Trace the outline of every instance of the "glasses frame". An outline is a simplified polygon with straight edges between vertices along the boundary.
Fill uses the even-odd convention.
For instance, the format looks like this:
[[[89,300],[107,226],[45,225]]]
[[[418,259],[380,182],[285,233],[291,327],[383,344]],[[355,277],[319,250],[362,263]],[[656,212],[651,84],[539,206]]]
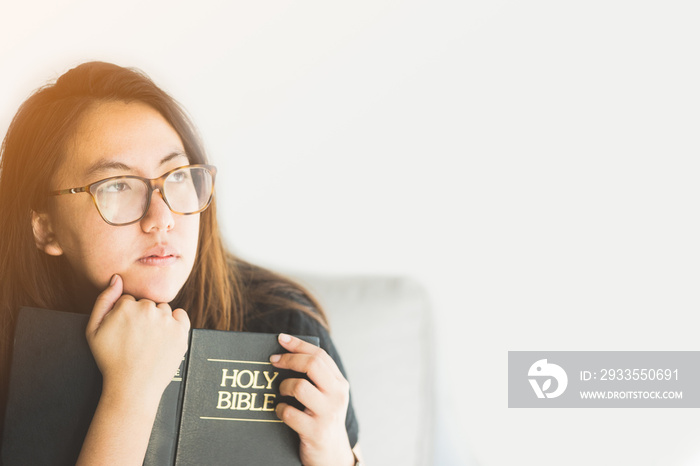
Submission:
[[[160,192],[163,200],[172,213],[183,215],[191,215],[200,213],[208,208],[213,198],[215,179],[217,171],[216,167],[212,165],[202,164],[193,164],[178,167],[168,171],[158,178],[151,179],[133,175],[123,175],[105,178],[94,182],[85,186],[52,191],[48,194],[54,196],[68,194],[76,194],[84,192],[90,194],[94,204],[101,218],[110,225],[117,226],[124,226],[139,222],[147,215],[150,205],[153,193],[156,189]],[[146,203],[143,214],[138,219],[125,223],[114,223],[106,219],[102,213],[97,202],[94,191],[98,185],[106,181],[118,180],[121,179],[137,179],[143,181],[148,187],[147,203]],[[211,173],[212,179],[212,189],[207,203],[200,209],[194,212],[185,213],[174,210],[168,201],[164,191],[165,180],[173,173],[184,168],[205,168]]]

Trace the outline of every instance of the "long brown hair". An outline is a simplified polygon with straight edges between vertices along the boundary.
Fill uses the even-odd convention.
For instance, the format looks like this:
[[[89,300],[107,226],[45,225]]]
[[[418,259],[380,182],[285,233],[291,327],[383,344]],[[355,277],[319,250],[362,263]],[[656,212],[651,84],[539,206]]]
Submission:
[[[20,307],[28,306],[71,311],[74,304],[72,276],[69,265],[63,256],[49,256],[35,246],[31,223],[31,211],[45,212],[51,178],[64,158],[66,146],[84,112],[96,103],[108,101],[141,102],[157,110],[179,134],[190,163],[207,163],[205,152],[191,121],[177,102],[140,71],[102,62],[88,62],[68,71],[54,83],[39,89],[23,103],[11,123],[0,150],[0,420],[5,398],[15,321]],[[236,258],[226,250],[219,231],[214,200],[208,209],[201,214],[197,257],[191,274],[172,304],[188,311],[193,327],[229,330],[245,330],[245,322],[262,308],[293,308],[311,315],[327,327],[325,315],[316,301],[303,288],[284,277]]]

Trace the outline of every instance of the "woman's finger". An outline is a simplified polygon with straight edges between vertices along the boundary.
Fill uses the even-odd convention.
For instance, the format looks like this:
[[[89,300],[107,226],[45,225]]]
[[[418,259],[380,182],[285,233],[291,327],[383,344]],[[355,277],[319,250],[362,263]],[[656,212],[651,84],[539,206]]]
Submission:
[[[296,408],[286,403],[278,403],[275,409],[277,417],[302,437],[313,436],[313,430],[316,423],[312,417],[308,414],[303,412]]]
[[[86,335],[92,335],[96,332],[105,316],[114,306],[114,305],[121,296],[123,291],[123,283],[121,277],[115,273],[112,278],[108,287],[98,296],[89,319],[86,330]]]
[[[291,352],[297,353],[312,354],[316,353],[320,348],[313,344],[288,334],[280,333],[278,336],[278,340],[281,345],[287,350]]]
[[[313,415],[317,414],[321,415],[329,411],[327,399],[319,390],[319,389],[306,379],[294,378],[288,378],[281,382],[279,389],[281,395],[293,397],[306,407],[307,410]]]
[[[189,331],[191,324],[189,316],[185,310],[181,308],[177,308],[172,313],[172,317],[182,325],[185,326],[187,331]]]
[[[312,355],[306,354],[285,353],[280,355],[271,355],[270,360],[273,366],[283,369],[289,369],[301,373],[306,374],[317,387],[324,393],[332,390],[340,379],[332,368],[325,359],[322,354],[318,353]]]
[[[345,378],[332,358],[321,348],[315,345],[290,335],[282,333],[278,337],[279,343],[287,350],[295,354],[305,354],[321,360],[317,361],[311,360],[308,362],[317,363],[324,363],[331,371],[336,378]],[[292,369],[309,374],[308,372],[292,368]]]

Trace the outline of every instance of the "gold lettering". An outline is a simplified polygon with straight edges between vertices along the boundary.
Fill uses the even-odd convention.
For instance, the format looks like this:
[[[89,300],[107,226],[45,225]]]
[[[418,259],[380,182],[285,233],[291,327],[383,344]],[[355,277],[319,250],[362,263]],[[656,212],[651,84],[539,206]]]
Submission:
[[[248,388],[253,384],[254,378],[253,373],[249,370],[242,370],[238,375],[237,382],[239,387],[242,388]],[[248,382],[244,385],[241,380],[244,374],[247,374],[249,378]]]
[[[228,369],[222,369],[222,378],[221,385],[219,385],[223,387],[226,386],[226,380],[229,379],[231,380],[231,387],[236,387],[236,378],[238,374],[238,370],[236,368],[233,372],[233,375],[227,375],[228,373]]]
[[[262,408],[262,411],[273,411],[275,407],[272,407],[268,408],[268,405],[274,405],[276,394],[272,393],[265,393],[264,396],[264,400]]]
[[[272,382],[274,381],[279,374],[278,372],[274,372],[274,375],[271,379],[267,371],[264,371],[263,373],[268,382],[267,388],[268,390],[271,389]]]
[[[276,399],[276,393],[266,393],[262,394],[261,406],[257,406],[257,397],[258,393],[240,392],[234,392],[218,391],[218,402],[216,408],[221,409],[256,411],[274,411],[274,407]]]
[[[222,391],[218,391],[219,395],[218,400],[217,409],[229,409],[231,406],[231,392]],[[227,403],[224,406],[223,403]]]
[[[240,392],[238,397],[238,402],[235,409],[238,410],[249,410],[251,406],[251,394],[246,392]]]
[[[262,409],[262,407],[255,407],[257,395],[257,393],[253,393],[252,396],[251,405],[252,405],[250,409],[252,411],[261,411]]]
[[[258,380],[260,372],[261,371],[254,371],[254,383],[252,387],[252,388],[257,389],[261,389],[265,388],[265,385],[258,385]]]

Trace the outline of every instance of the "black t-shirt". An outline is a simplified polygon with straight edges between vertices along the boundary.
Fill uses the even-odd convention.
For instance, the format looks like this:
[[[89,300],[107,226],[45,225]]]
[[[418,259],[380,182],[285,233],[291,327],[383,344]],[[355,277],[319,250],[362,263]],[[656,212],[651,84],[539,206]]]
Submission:
[[[301,311],[292,309],[266,311],[248,320],[245,327],[246,331],[261,333],[286,333],[294,335],[306,335],[319,337],[320,345],[333,359],[346,379],[347,377],[339,355],[332,341],[328,332],[316,319]],[[345,423],[350,445],[354,448],[358,440],[358,425],[352,403],[352,395],[350,397]]]

